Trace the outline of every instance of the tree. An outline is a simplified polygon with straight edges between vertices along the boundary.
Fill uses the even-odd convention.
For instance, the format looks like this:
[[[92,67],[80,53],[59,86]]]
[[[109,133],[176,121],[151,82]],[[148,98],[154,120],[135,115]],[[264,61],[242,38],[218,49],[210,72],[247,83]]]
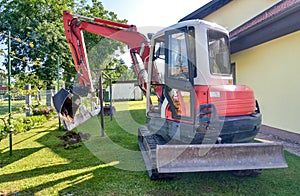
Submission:
[[[12,54],[15,58],[12,59],[12,75],[27,71],[36,73],[40,80],[44,80],[48,87],[50,87],[53,80],[57,77],[56,68],[56,59],[58,55],[60,55],[65,69],[67,69],[74,73],[74,69],[70,69],[72,60],[71,61],[68,45],[65,41],[61,14],[64,9],[71,9],[75,6],[73,0],[65,0],[58,3],[54,0],[42,1],[33,0],[15,1],[3,0],[0,4],[0,14],[1,20],[0,31],[3,32],[7,30],[10,30],[13,37],[12,42]],[[7,37],[2,36],[0,40],[5,41]]]
[[[120,81],[136,80],[137,80],[137,78],[136,74],[134,70],[134,66],[132,62],[132,66],[130,68],[126,68],[128,69],[123,73],[122,74],[118,79]],[[120,59],[120,64],[124,64],[125,66],[125,63],[123,59]]]
[[[42,89],[46,87],[42,80],[40,80],[36,74],[30,73],[21,73],[15,76],[14,75],[15,83],[14,90],[20,95],[24,95],[28,93],[34,95]],[[31,84],[31,92],[26,92],[25,86],[27,85],[25,84]]]
[[[115,58],[113,58],[106,66],[104,70],[104,72],[112,81],[113,82],[117,81],[122,75],[122,74],[126,72],[128,68],[124,63],[124,62],[119,60]],[[109,80],[104,80],[103,84],[104,88],[108,87],[109,83]]]
[[[48,90],[57,76],[57,57],[60,56],[60,66],[64,71],[63,75],[64,79],[67,83],[72,81],[76,76],[76,72],[73,65],[73,62],[68,43],[66,41],[63,27],[62,14],[63,10],[70,10],[71,12],[89,16],[95,16],[112,20],[118,21],[116,13],[106,11],[101,2],[94,0],[90,1],[82,0],[80,2],[76,0],[64,0],[60,1],[54,0],[26,0],[20,1],[2,0],[0,3],[0,32],[11,31],[13,37],[12,44],[12,53],[11,55],[15,57],[12,61],[12,75],[27,71],[35,74],[46,83]],[[85,34],[87,50],[92,52],[92,48],[104,38],[90,34]],[[105,51],[102,46],[104,52],[103,59],[111,56],[111,50]],[[8,36],[0,33],[0,42],[5,42]],[[99,67],[99,63],[91,61],[91,67]],[[110,41],[105,41],[104,48],[109,44],[112,45]]]

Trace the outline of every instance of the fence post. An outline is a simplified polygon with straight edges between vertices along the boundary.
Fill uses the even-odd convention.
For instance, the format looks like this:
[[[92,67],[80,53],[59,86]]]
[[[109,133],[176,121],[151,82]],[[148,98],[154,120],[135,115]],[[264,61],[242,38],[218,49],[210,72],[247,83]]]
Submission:
[[[51,106],[52,96],[52,90],[46,90],[46,106]]]
[[[53,86],[53,94],[56,94],[58,91],[58,87],[57,86]]]
[[[101,133],[101,137],[102,137],[106,136],[104,134],[104,113],[103,98],[103,93],[102,78],[102,70],[100,70],[99,77],[99,97],[101,112],[100,110],[101,128],[102,126]]]
[[[8,111],[9,115],[8,120],[9,127],[11,124],[11,114],[12,110],[11,103],[11,56],[11,33],[12,32],[8,31]],[[10,132],[9,135],[9,142],[10,152],[10,156],[12,156],[12,132]]]
[[[40,103],[42,101],[41,94],[41,89],[38,89],[38,94],[37,99]]]
[[[26,116],[31,116],[31,96],[30,92],[31,88],[31,84],[26,84],[26,92],[27,90],[26,99],[26,104],[28,109],[26,111]]]
[[[57,80],[57,85],[56,89],[57,89],[55,93],[57,93],[60,89],[60,76],[59,71],[60,69],[59,62],[60,64],[59,60],[59,56],[57,56],[57,75],[58,73]],[[58,115],[59,125],[59,130],[61,127],[61,120],[59,116]]]

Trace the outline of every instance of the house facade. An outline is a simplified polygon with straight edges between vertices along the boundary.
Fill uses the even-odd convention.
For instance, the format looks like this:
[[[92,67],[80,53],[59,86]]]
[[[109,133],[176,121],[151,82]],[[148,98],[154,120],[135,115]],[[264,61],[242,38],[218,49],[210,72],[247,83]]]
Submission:
[[[300,7],[300,0],[218,0],[214,0],[181,19],[181,21],[192,19],[201,19],[216,23],[225,27],[229,30],[230,34],[231,54],[231,61],[235,67],[236,84],[249,85],[253,89],[263,115],[263,124],[269,128],[277,129],[300,134],[300,124],[299,120],[300,102]]]

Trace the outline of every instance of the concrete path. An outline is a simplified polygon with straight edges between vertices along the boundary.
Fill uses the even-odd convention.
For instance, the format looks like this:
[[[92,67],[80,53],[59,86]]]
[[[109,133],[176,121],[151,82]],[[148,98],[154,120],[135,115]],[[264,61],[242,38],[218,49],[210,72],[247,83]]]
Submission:
[[[260,130],[255,139],[262,142],[272,142],[270,141],[282,142],[284,146],[284,149],[298,156],[300,156],[300,134],[292,133],[287,131],[279,130],[281,129],[276,129],[263,125]]]

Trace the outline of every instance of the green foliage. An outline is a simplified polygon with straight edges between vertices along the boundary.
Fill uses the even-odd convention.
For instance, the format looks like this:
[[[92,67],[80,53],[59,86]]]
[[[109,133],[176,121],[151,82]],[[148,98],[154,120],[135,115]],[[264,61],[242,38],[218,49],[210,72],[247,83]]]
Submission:
[[[124,63],[124,61],[121,61],[113,57],[116,50],[121,50],[123,52],[124,44],[114,40],[87,32],[84,31],[85,43],[87,50],[90,69],[92,70],[92,76],[98,80],[99,69],[104,69],[104,71],[113,81],[116,81],[122,74],[126,72],[127,68]],[[88,5],[85,0],[82,0],[80,4],[85,5],[77,9],[76,13],[80,13],[82,15],[89,17],[96,17],[109,20],[125,23],[127,23],[127,20],[119,20],[114,12],[110,12],[104,9],[102,3],[96,0],[92,0],[92,7],[89,3]],[[109,80],[104,80],[104,87],[109,86]],[[105,70],[106,69],[116,69],[114,70]]]
[[[0,85],[7,85],[7,78],[6,74],[4,70],[0,69]]]
[[[60,1],[54,0],[30,0],[18,1],[4,0],[0,2],[0,32],[10,30],[13,37],[12,44],[12,55],[17,58],[12,59],[12,75],[22,73],[26,70],[36,74],[39,79],[44,81],[48,89],[58,77],[56,56],[60,56],[60,66],[63,71],[63,77],[68,87],[76,76],[76,72],[74,68],[69,46],[66,40],[63,25],[62,14],[63,10],[68,10],[73,13],[79,14],[92,17],[98,17],[126,23],[126,20],[118,20],[116,14],[105,10],[101,2],[94,0],[90,1],[84,0],[79,1],[73,0],[64,0]],[[91,58],[91,68],[99,68],[99,57],[103,60],[111,57],[112,52],[122,45],[111,40],[95,35],[89,33],[85,33],[85,38],[87,51],[95,51]],[[0,42],[4,43],[7,39],[6,35],[0,34]],[[7,61],[2,64],[7,65]]]
[[[0,141],[5,138],[11,133],[15,135],[19,133],[30,131],[32,128],[43,125],[46,121],[47,122],[51,115],[52,117],[54,113],[50,112],[52,113],[48,115],[47,116],[43,114],[41,115],[37,115],[26,117],[10,118],[11,123],[9,126],[8,119],[9,118],[1,118],[1,119],[3,123],[0,124]]]
[[[137,77],[135,72],[134,69],[133,65],[129,68],[123,73],[122,74],[118,79],[118,81],[124,81],[133,80],[137,80]]]
[[[10,30],[14,38],[12,42],[12,55],[24,60],[12,59],[12,75],[28,70],[37,74],[39,78],[45,81],[49,85],[53,79],[57,78],[56,69],[56,62],[52,60],[48,54],[55,57],[59,55],[63,57],[62,63],[67,66],[71,60],[68,45],[65,40],[61,14],[63,10],[74,7],[74,2],[71,0],[65,0],[58,4],[56,0],[40,1],[33,0],[13,1],[3,0],[0,4],[0,17],[1,19],[0,32]],[[29,62],[35,62],[38,61],[42,64],[40,66],[28,65]],[[7,39],[3,34],[0,38],[3,42]]]
[[[30,94],[31,95],[36,96],[39,90],[41,89],[45,89],[46,87],[43,81],[39,79],[39,78],[36,74],[32,73],[26,73],[22,72],[14,76],[15,82],[14,88],[11,90],[13,91],[15,95],[22,96]],[[29,84],[31,85],[31,90],[26,90],[26,85]]]
[[[128,67],[121,61],[115,58],[113,58],[108,64],[107,62],[106,68],[105,66],[104,72],[109,78],[107,79],[105,76],[104,79],[103,85],[105,89],[107,86],[108,88],[110,80],[109,79],[110,77],[113,83],[114,82],[120,79],[119,78],[128,70]]]
[[[15,81],[16,79],[15,86],[19,89],[25,89],[23,88],[27,85],[25,84],[31,84],[31,89],[40,89],[44,86],[43,81],[39,79],[39,78],[36,74],[32,73],[26,73],[22,72],[17,75],[14,76]]]
[[[12,122],[14,126],[15,129],[14,134],[15,134],[28,131],[34,126],[34,121],[29,117],[25,117],[23,118],[19,118]]]
[[[56,115],[56,113],[53,108],[38,104],[34,106],[32,106],[32,116],[24,117],[17,117],[15,118],[11,117],[10,120],[8,116],[0,118],[1,121],[2,119],[2,123],[0,123],[0,141],[5,138],[10,134],[8,133],[16,134],[28,131],[37,126],[39,126],[46,122],[49,119]],[[22,110],[23,113],[26,108],[26,106],[22,106],[24,107],[20,107],[20,111]]]
[[[27,131],[31,129],[31,121],[29,122],[28,120],[22,119],[15,119],[11,117],[2,117],[4,118],[0,118],[2,120],[3,124],[0,124],[0,141],[5,138],[11,133],[12,134],[18,134],[16,133]]]
[[[40,126],[44,124],[49,119],[50,118],[45,116],[45,115],[36,115],[32,116],[26,118],[29,119],[30,119],[32,123],[33,127]]]
[[[11,131],[13,130],[13,126],[9,125],[8,120],[7,118],[0,118],[3,122],[3,124],[0,124],[0,141],[8,136]]]

